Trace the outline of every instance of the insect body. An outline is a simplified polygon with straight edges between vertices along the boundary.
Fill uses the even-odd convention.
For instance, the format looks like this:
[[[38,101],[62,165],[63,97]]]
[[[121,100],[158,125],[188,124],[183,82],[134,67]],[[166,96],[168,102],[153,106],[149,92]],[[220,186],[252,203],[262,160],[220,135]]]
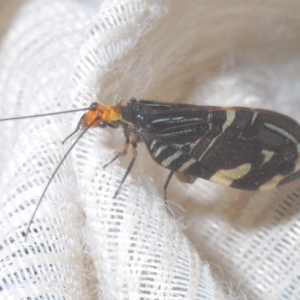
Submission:
[[[123,151],[117,154],[105,167],[118,157],[126,154],[130,145],[132,145],[133,153],[132,159],[114,196],[116,196],[130,171],[137,155],[137,143],[144,141],[151,156],[157,163],[171,171],[164,187],[165,193],[170,180],[174,172],[182,181],[192,182],[198,177],[235,188],[247,190],[258,190],[269,189],[293,181],[300,177],[300,125],[295,121],[287,116],[267,110],[237,107],[223,107],[201,106],[132,99],[125,105],[123,103],[107,107],[94,102],[89,108],[79,110],[88,110],[81,118],[75,130],[68,138],[81,129],[83,131],[71,146],[52,175],[41,196],[27,229],[26,238],[29,231],[29,227],[45,193],[62,163],[80,138],[89,128],[100,127],[123,127],[125,136],[125,145]],[[45,116],[40,115],[32,117]]]
[[[159,164],[171,171],[171,176],[176,172],[213,181],[228,186],[240,189],[249,190],[269,189],[292,181],[300,177],[300,125],[292,119],[284,115],[270,111],[265,110],[237,107],[218,107],[168,103],[131,99],[127,105],[105,106],[95,103],[91,107],[90,111],[84,115],[81,121],[81,126],[104,127],[108,125],[115,128],[121,125],[124,129],[126,142],[123,152],[118,155],[124,155],[127,151],[128,145],[132,144],[134,151],[132,166],[136,153],[136,144],[141,141],[145,143],[153,159]]]

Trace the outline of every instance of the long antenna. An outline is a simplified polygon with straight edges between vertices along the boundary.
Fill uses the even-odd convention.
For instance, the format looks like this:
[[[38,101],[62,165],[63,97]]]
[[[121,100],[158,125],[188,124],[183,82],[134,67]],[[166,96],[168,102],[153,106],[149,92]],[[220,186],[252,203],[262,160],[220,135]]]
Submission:
[[[55,112],[42,114],[33,115],[17,117],[7,118],[0,119],[0,122],[14,120],[18,120],[30,118],[35,118],[49,116],[62,114],[71,113],[82,111],[85,111],[90,109],[90,107],[88,108],[77,109],[64,111],[59,112]]]
[[[45,194],[59,169],[71,151],[80,139],[93,124],[96,120],[93,120],[95,121],[90,124],[89,124],[77,138],[70,147],[63,157],[59,163],[56,167],[49,180],[43,191],[42,195],[40,197],[37,205],[28,224],[25,236],[25,242],[27,241],[28,233],[29,235],[30,225],[31,225],[39,207]]]

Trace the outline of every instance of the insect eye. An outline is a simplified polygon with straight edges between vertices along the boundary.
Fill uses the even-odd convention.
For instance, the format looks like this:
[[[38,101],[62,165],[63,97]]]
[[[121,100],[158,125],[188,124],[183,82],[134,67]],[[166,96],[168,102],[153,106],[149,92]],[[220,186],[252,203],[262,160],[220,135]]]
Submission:
[[[96,110],[97,104],[97,102],[93,102],[90,107],[90,110]]]
[[[107,123],[105,122],[101,122],[97,125],[101,128],[103,128],[107,127]]]

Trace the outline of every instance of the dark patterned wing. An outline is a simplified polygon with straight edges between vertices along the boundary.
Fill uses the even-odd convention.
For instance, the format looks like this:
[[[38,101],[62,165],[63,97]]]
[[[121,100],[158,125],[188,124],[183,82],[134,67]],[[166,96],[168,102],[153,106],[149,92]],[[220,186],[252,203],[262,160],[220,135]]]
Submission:
[[[151,155],[157,163],[171,170],[210,180],[224,185],[247,190],[268,189],[291,181],[300,177],[299,143],[300,139],[300,127],[295,121],[288,117],[271,111],[234,107],[227,108],[189,105],[183,104],[174,106],[170,103],[146,101],[143,105],[152,108],[151,119],[143,129],[141,133]]]

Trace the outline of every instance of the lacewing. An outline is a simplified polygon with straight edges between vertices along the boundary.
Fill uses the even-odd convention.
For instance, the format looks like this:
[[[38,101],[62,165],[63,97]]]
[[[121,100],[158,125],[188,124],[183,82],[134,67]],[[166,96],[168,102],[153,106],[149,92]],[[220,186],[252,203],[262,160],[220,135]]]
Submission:
[[[125,139],[124,149],[115,156],[104,168],[120,156],[126,155],[130,145],[132,146],[132,158],[114,196],[116,197],[132,167],[137,155],[137,146],[138,142],[144,142],[153,160],[171,171],[164,186],[165,195],[170,180],[174,173],[182,182],[192,182],[198,177],[231,187],[246,190],[263,190],[273,188],[290,182],[300,177],[300,125],[288,116],[268,110],[238,107],[201,106],[185,104],[178,104],[146,100],[137,100],[133,98],[125,105],[123,101],[117,105],[105,106],[93,102],[89,108],[40,115],[6,119],[0,121],[20,119],[87,110],[80,120],[75,130],[67,139],[80,130],[82,131],[54,171],[41,196],[27,228],[26,239],[31,224],[43,197],[59,168],[76,143],[89,128],[102,127],[123,128]]]

